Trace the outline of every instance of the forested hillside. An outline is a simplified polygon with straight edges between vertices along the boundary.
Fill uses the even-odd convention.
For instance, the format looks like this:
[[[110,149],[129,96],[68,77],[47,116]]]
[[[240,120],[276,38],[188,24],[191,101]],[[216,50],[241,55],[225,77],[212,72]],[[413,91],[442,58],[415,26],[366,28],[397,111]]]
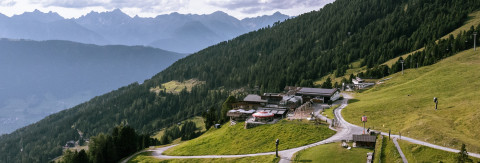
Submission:
[[[232,40],[215,45],[182,59],[143,84],[133,84],[102,96],[68,110],[52,115],[37,123],[0,138],[0,157],[2,161],[7,159],[19,161],[23,159],[30,162],[45,161],[61,154],[60,145],[71,139],[75,139],[76,129],[86,132],[88,136],[104,132],[125,120],[130,126],[144,133],[151,132],[194,115],[198,115],[212,106],[218,108],[227,97],[230,90],[246,87],[260,86],[261,91],[281,91],[285,85],[312,86],[314,80],[337,69],[346,70],[349,63],[364,58],[363,66],[373,67],[402,54],[412,51],[434,41],[458,27],[466,20],[468,14],[479,8],[480,4],[475,0],[450,0],[446,1],[434,0],[338,0],[332,4],[326,5],[323,9],[305,14],[270,27],[246,34]],[[178,94],[167,94],[162,92],[158,95],[150,92],[150,88],[172,80],[182,81],[193,78],[207,83],[193,88],[191,92],[184,91]],[[24,151],[20,153],[23,144]]]
[[[380,64],[396,56],[421,48],[427,43],[431,43],[461,25],[465,20],[468,14],[478,8],[479,4],[473,0],[451,1],[418,0],[402,1],[377,1],[373,0],[365,1],[348,1],[340,0],[326,6],[318,12],[308,13],[270,28],[263,29],[239,37],[228,42],[223,42],[184,59],[156,76],[153,80],[162,82],[177,79],[198,78],[205,81],[212,88],[223,86],[230,88],[258,85],[265,91],[275,91],[282,90],[285,85],[312,86],[314,80],[336,69],[345,72],[349,63],[364,58],[362,66],[366,65],[370,68]]]

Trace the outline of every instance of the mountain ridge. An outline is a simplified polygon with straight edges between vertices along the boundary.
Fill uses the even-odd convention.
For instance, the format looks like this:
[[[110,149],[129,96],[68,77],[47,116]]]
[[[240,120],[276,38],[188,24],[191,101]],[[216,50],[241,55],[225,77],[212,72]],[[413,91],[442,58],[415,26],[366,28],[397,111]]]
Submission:
[[[46,40],[66,40],[84,43],[91,43],[101,45],[119,44],[124,45],[137,45],[152,46],[158,48],[181,53],[192,53],[220,42],[228,40],[245,33],[270,25],[278,21],[282,21],[291,17],[282,14],[278,12],[272,15],[266,15],[258,18],[263,20],[254,21],[256,18],[249,19],[248,25],[240,20],[221,11],[217,11],[210,14],[184,14],[174,13],[159,15],[155,17],[131,17],[119,9],[115,9],[111,11],[101,12],[92,11],[80,17],[76,18],[66,19],[54,12],[45,13],[38,10],[8,17],[4,17],[0,16],[0,29],[5,32],[0,32],[0,37],[20,39],[30,39],[39,41]],[[182,28],[185,24],[197,21],[199,22],[214,32],[214,39],[206,40],[200,43],[192,42],[188,43],[193,47],[185,47],[182,43],[177,43],[173,46],[163,45],[156,43],[162,40],[178,37],[177,40],[188,40],[196,38],[206,33],[192,33],[191,36],[171,34],[177,29]],[[62,32],[56,32],[59,28],[70,33]],[[83,33],[74,36],[72,33]]]

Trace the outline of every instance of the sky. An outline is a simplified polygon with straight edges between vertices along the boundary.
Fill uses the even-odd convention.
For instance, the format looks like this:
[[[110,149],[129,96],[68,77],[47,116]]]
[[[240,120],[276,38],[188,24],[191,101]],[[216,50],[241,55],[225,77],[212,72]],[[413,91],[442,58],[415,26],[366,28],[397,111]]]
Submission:
[[[56,12],[66,18],[77,18],[92,11],[100,12],[109,11],[119,8],[124,12],[132,17],[136,15],[143,17],[154,17],[163,14],[169,14],[173,12],[177,12],[183,14],[209,14],[218,11],[222,11],[239,19],[264,15],[270,15],[277,11],[290,16],[295,16],[321,8],[325,5],[335,0],[138,0],[134,1],[124,0],[0,0],[0,13],[8,16],[17,15],[27,12],[31,12],[37,9],[43,12]]]

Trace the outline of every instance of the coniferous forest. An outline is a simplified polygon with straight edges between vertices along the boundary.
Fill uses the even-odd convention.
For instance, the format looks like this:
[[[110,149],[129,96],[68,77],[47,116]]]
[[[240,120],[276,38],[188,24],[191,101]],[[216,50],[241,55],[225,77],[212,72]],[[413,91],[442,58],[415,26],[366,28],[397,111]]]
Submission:
[[[148,135],[144,135],[136,133],[134,129],[128,126],[122,124],[113,128],[112,134],[107,135],[102,133],[96,136],[91,137],[89,146],[87,151],[83,150],[83,149],[78,152],[74,151],[66,150],[64,154],[63,159],[61,159],[61,163],[86,163],[90,162],[97,163],[114,163],[119,161],[123,158],[133,154],[134,153],[147,147],[154,145],[158,145],[161,143],[157,140],[152,138]]]
[[[399,57],[398,61],[390,67],[386,65],[378,65],[364,72],[359,73],[358,76],[364,78],[374,78],[376,79],[384,77],[394,73],[402,71],[402,65],[401,61],[403,61],[403,68],[405,69],[416,68],[431,65],[445,58],[453,55],[461,51],[469,49],[473,47],[473,39],[472,37],[474,32],[480,32],[480,24],[475,28],[473,25],[468,31],[464,31],[460,33],[455,37],[451,35],[446,39],[440,39],[437,43],[433,42],[429,43],[425,46],[425,50],[422,50],[409,55],[405,58]]]
[[[232,90],[241,88],[250,89],[258,86],[261,92],[280,92],[286,85],[305,86],[313,86],[313,81],[336,70],[344,70],[352,62],[363,59],[362,65],[375,69],[388,60],[424,47],[425,51],[417,53],[406,59],[410,68],[425,55],[427,59],[422,61],[423,65],[431,64],[471,45],[462,41],[470,33],[465,33],[455,39],[451,38],[435,43],[436,40],[462,25],[467,19],[467,15],[480,7],[478,0],[338,0],[317,11],[310,12],[263,29],[248,33],[231,40],[212,46],[182,59],[142,84],[134,83],[93,99],[70,109],[51,115],[36,123],[0,137],[0,162],[46,162],[62,154],[62,147],[67,141],[79,139],[78,131],[83,132],[85,137],[92,137],[102,133],[108,133],[118,125],[125,121],[140,134],[149,134],[196,115],[200,115],[212,107],[220,115],[222,105]],[[191,91],[183,91],[177,94],[166,93],[162,91],[158,94],[150,92],[150,88],[172,80],[187,80],[194,78],[207,83],[193,87]],[[395,64],[391,69],[398,71]],[[442,49],[452,49],[447,52]],[[369,74],[378,77],[382,75]]]

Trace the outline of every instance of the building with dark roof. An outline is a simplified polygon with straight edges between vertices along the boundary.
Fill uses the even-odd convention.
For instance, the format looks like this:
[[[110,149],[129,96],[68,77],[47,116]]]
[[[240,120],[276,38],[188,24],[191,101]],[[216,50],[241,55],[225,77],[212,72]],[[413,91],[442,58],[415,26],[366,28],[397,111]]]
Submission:
[[[242,100],[236,103],[232,104],[232,107],[235,109],[244,109],[246,110],[251,109],[255,109],[261,106],[265,106],[268,102],[267,100],[262,99],[262,97],[258,95],[254,94],[249,94]]]
[[[246,96],[243,100],[245,102],[261,103],[266,103],[269,101],[262,99],[262,97],[261,96],[254,94],[250,94]]]
[[[303,102],[306,102],[312,100],[316,102],[321,102],[326,103],[329,101],[335,101],[339,99],[340,95],[340,91],[336,88],[331,89],[319,88],[298,87],[294,87],[288,86],[284,89],[288,92],[286,93],[298,96],[302,96]]]
[[[360,147],[366,147],[371,148],[375,147],[376,140],[376,136],[370,135],[352,135],[353,137],[353,142],[356,144],[353,146]]]

